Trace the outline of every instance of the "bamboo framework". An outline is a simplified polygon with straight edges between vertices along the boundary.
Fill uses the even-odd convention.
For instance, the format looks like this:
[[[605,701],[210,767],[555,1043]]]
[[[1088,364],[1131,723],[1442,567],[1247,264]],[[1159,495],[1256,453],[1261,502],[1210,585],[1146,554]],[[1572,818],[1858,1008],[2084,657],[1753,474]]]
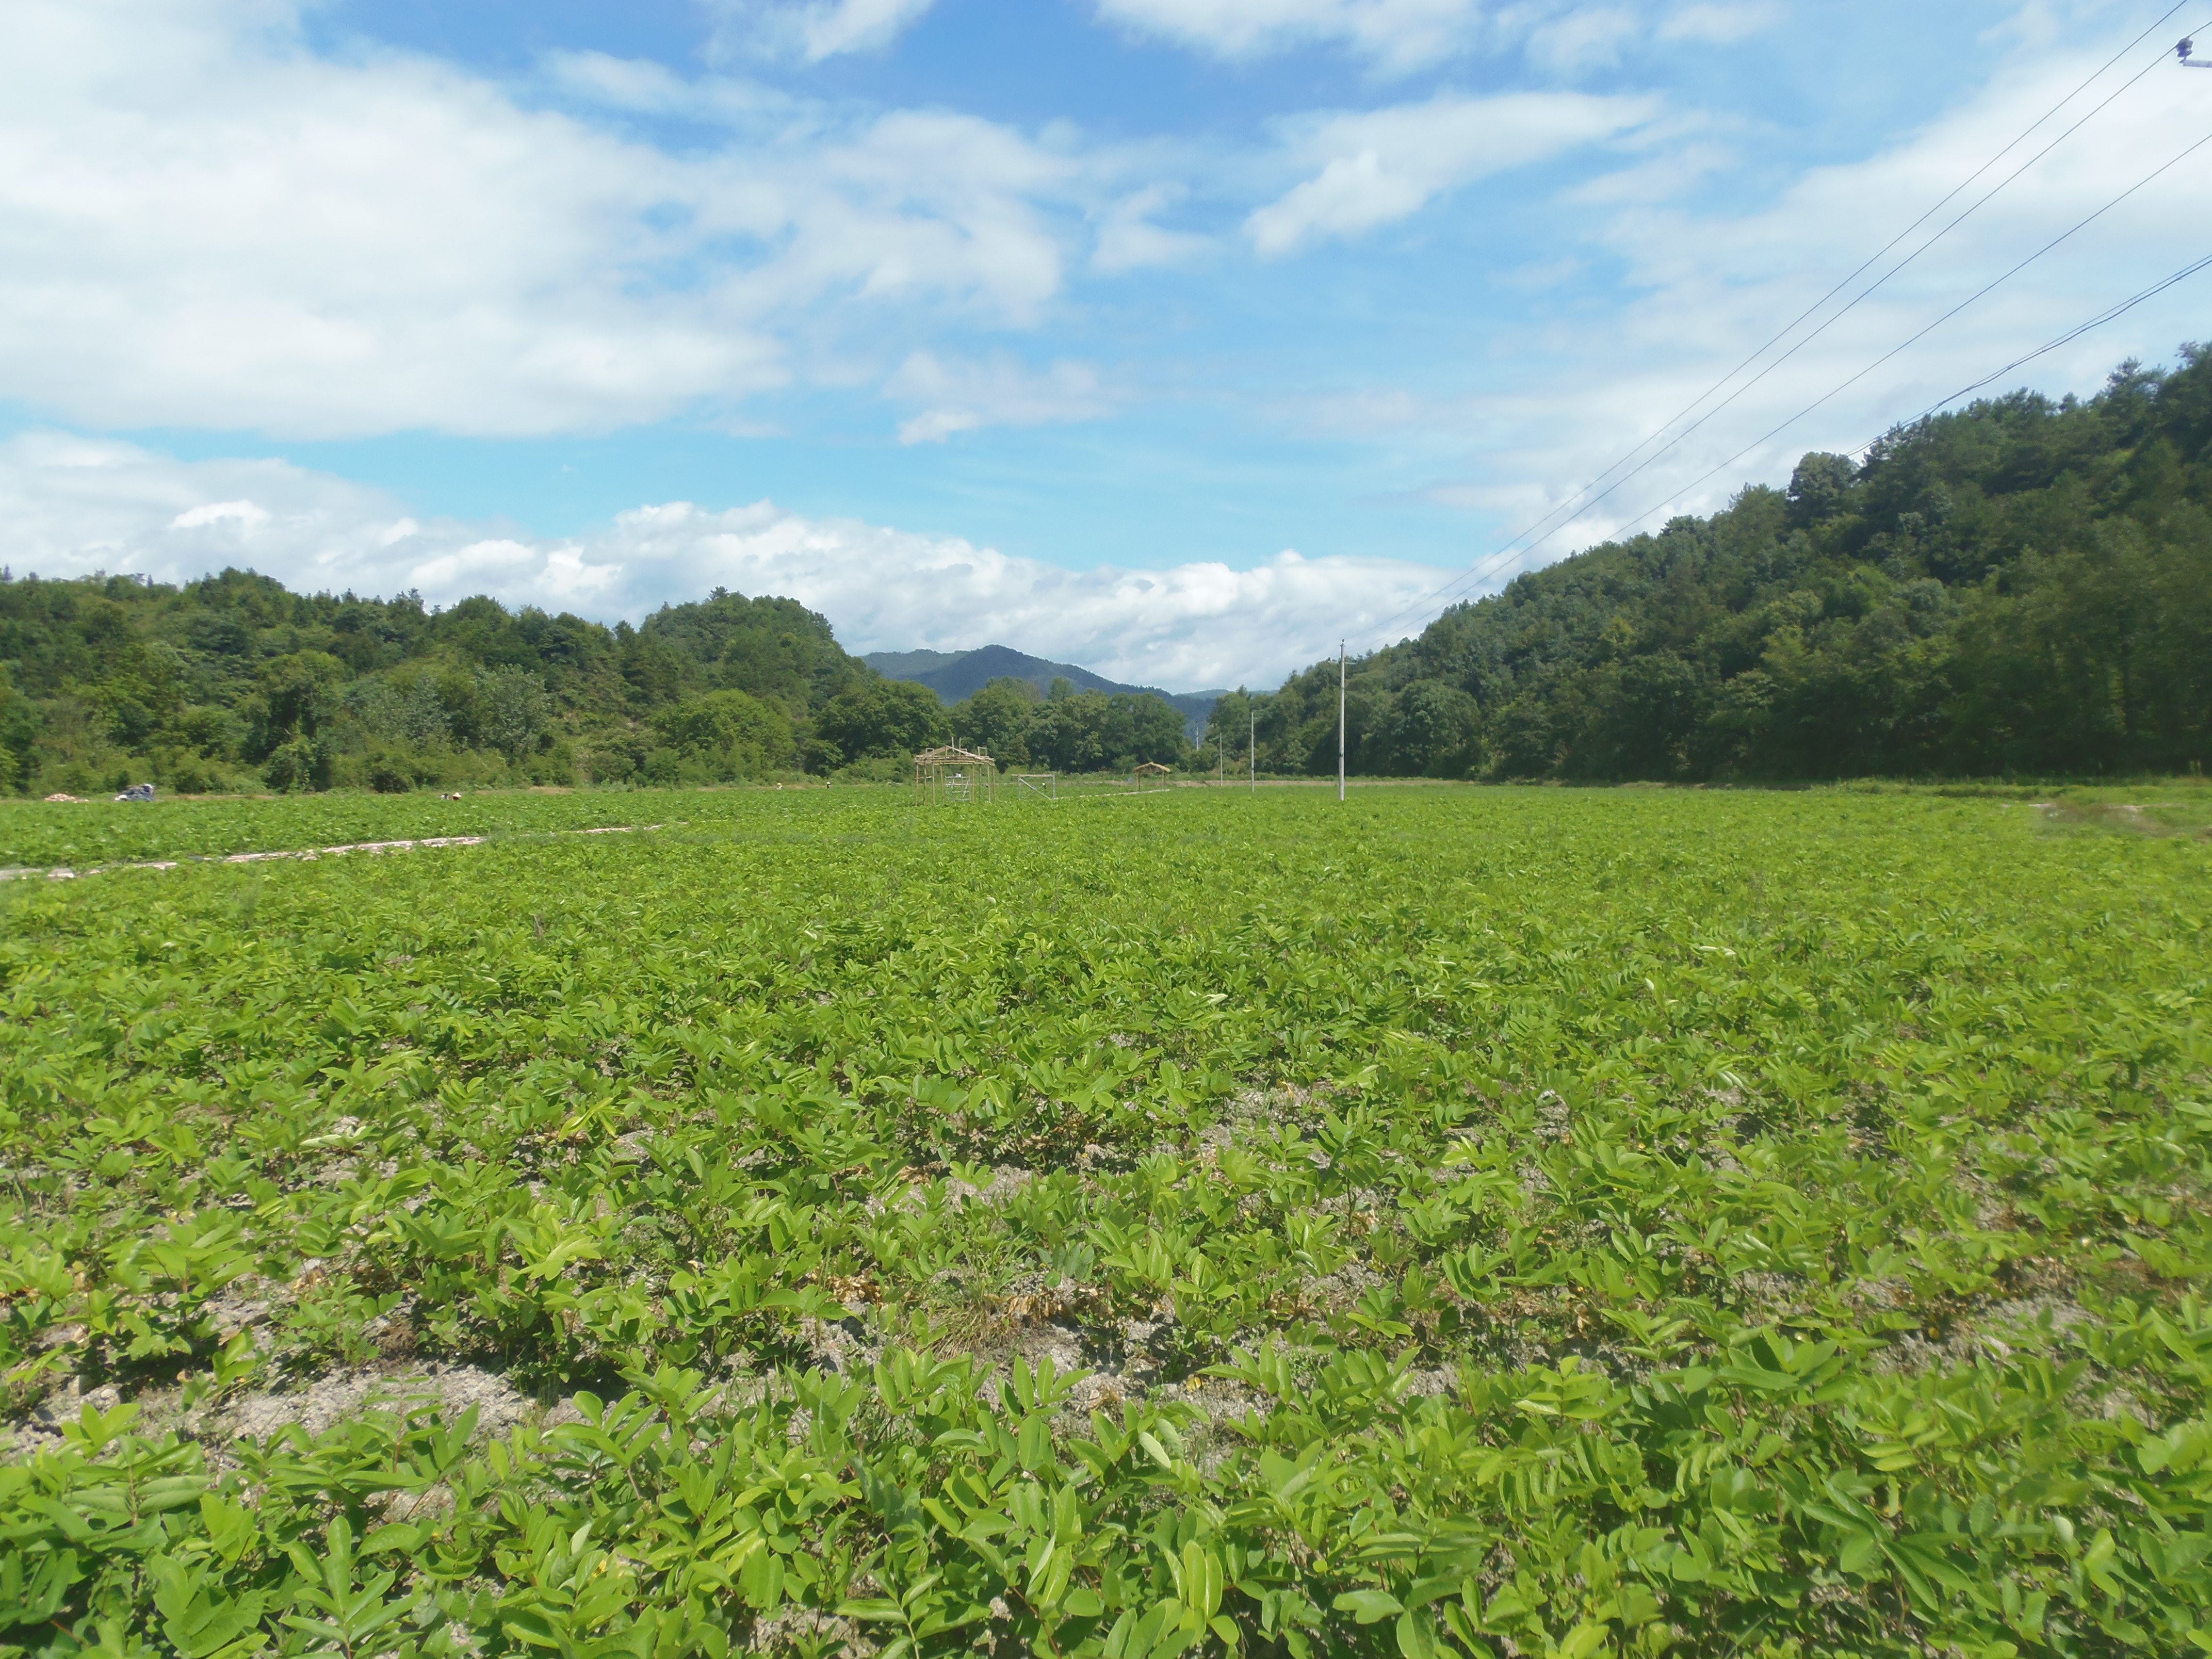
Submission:
[[[1143,793],[1154,779],[1165,779],[1172,775],[1173,769],[1163,763],[1146,762],[1139,764],[1133,769],[1131,779],[1132,788],[1139,793]]]
[[[952,744],[917,753],[915,757],[915,800],[917,805],[926,800],[931,803],[968,804],[977,800],[995,801],[999,769],[988,753]]]

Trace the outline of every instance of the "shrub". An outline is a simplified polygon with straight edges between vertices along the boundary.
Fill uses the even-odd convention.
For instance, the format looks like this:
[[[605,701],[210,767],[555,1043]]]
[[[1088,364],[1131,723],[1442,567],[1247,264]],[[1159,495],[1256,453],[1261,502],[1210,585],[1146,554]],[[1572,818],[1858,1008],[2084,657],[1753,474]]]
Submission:
[[[196,759],[185,759],[174,766],[167,781],[170,788],[178,793],[196,794],[213,793],[222,788],[227,781],[207,763]]]
[[[264,764],[263,776],[272,789],[285,793],[320,790],[328,787],[332,759],[326,746],[305,737],[295,738],[275,750]]]
[[[949,740],[951,734],[950,720],[935,692],[916,683],[880,680],[854,688],[831,700],[816,721],[820,738],[848,760],[908,755]]]
[[[791,768],[796,750],[790,719],[775,705],[738,690],[721,690],[687,700],[654,716],[653,726],[664,742],[702,777],[728,779]]]

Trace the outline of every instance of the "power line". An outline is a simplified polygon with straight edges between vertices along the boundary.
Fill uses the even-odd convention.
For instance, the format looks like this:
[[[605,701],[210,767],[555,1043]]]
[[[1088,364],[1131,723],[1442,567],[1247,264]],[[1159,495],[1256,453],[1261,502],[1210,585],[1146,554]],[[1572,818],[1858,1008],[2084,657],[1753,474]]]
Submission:
[[[1528,554],[1532,553],[1546,541],[1554,535],[1589,513],[1607,500],[1621,488],[1648,470],[1665,455],[1698,429],[1715,416],[1731,404],[1773,371],[1820,334],[1870,295],[1891,278],[1895,276],[1928,249],[1981,207],[1984,205],[1998,193],[2048,154],[2066,138],[2069,137],[2083,125],[2112,101],[2138,82],[2163,59],[2162,52],[2159,58],[2154,58],[2122,86],[2064,132],[2061,134],[2042,150],[2008,176],[1981,199],[1971,206],[1947,226],[1888,271],[1853,298],[1851,301],[1829,317],[1816,328],[1790,347],[1790,349],[1770,362],[1749,380],[1735,389],[1728,398],[1702,416],[1694,422],[1677,434],[1658,450],[1655,452],[1627,473],[1616,479],[1601,491],[1593,496],[1589,493],[1606,476],[1606,472],[1601,472],[1597,479],[1593,481],[1591,484],[1586,486],[1576,497],[1571,498],[1567,503],[1564,503],[1563,507],[1572,507],[1574,510],[1558,522],[1543,530],[1541,534],[1526,548],[1519,550],[1519,556],[1525,557]],[[1486,562],[1486,565],[1468,573],[1446,584],[1422,601],[1417,602],[1419,608],[1425,610],[1433,604],[1434,599],[1449,592],[1454,588],[1477,584],[1486,576],[1504,567],[1504,562],[1515,555],[1515,544],[1545,524],[1545,519],[1540,519],[1526,529],[1499,550],[1491,561]],[[2075,93],[2068,94],[2067,98],[2061,100],[2059,105],[2053,106],[2053,112],[2047,112],[2045,116],[2041,118],[2027,131],[2033,131],[2034,125],[2039,125],[2042,119],[2047,119],[2049,112],[2054,112],[2057,108],[2061,107],[2074,96],[2078,94],[2079,88]],[[1408,614],[1413,607],[1409,611],[1398,613],[1398,617],[1389,618],[1381,626],[1385,629],[1400,617]],[[1605,471],[1610,472],[1625,462],[1629,458],[1625,456],[1621,461],[1617,461]],[[1724,376],[1722,381],[1716,384],[1723,384],[1738,371],[1731,371],[1729,376]],[[1554,507],[1553,514],[1545,515],[1547,520],[1563,509]],[[1899,238],[1894,239],[1889,246],[1894,247],[1896,240],[1902,240],[1902,233]],[[1921,221],[1915,221],[1916,224],[1923,222],[1928,216],[1923,214]],[[1766,349],[1766,346],[1762,346],[1759,349],[1760,353]],[[2111,61],[2117,61],[2117,59],[2108,61],[2106,67],[2109,68]],[[1838,289],[1831,289],[1831,297]],[[1636,452],[1632,449],[1628,455],[1632,456]],[[1955,189],[1950,195],[1954,197],[1957,193]],[[1759,353],[1754,352],[1752,358],[1755,358]],[[2097,74],[2101,75],[2104,71],[2101,68]],[[1690,407],[1694,408],[1697,403],[1693,402]],[[1648,439],[1644,441],[1647,444],[1652,441]],[[1938,322],[1948,319],[1939,318]],[[1987,163],[1981,171],[1986,171]],[[1783,332],[1785,334],[1790,331],[1786,328]],[[2093,81],[2097,77],[2094,76],[2089,78]],[[1863,270],[1866,267],[1863,264],[1860,270]],[[1796,325],[1793,323],[1790,327],[1794,328]],[[1947,196],[1946,202],[1952,198]],[[2137,42],[2143,37],[2138,36]],[[1774,341],[1769,340],[1768,346]],[[1710,477],[1712,474],[1709,473],[1705,477]],[[2136,43],[2131,43],[2130,49]],[[1709,390],[1705,396],[1711,396]],[[1665,431],[1663,425],[1660,431]],[[2170,10],[2166,16],[2172,15]],[[1778,334],[1777,339],[1783,337]],[[1753,359],[1746,359],[1747,363]],[[1915,340],[1921,337],[1914,336]],[[2006,149],[2009,149],[2012,146],[2008,145]],[[1803,320],[1802,315],[1798,321]],[[2005,152],[2000,151],[2000,156]],[[1649,513],[1643,516],[1649,517]],[[1913,343],[1908,340],[1907,344]],[[1879,367],[1878,364],[1869,367]],[[1870,259],[1868,264],[1874,263]],[[1705,482],[1702,478],[1698,482]],[[2144,31],[2147,35],[2149,31]],[[1893,351],[1890,356],[1895,356]],[[1704,401],[1702,398],[1698,402]],[[1640,522],[1639,520],[1632,522]],[[2025,131],[2021,136],[2026,137]],[[1671,420],[1668,424],[1672,425]],[[1639,444],[1638,448],[1644,447]],[[2020,141],[2016,139],[2014,144]],[[1838,392],[1844,388],[1838,388]],[[1881,257],[1878,253],[1875,258]],[[1851,279],[1847,278],[1846,283]],[[2174,9],[2179,9],[2178,5]],[[1814,309],[1818,308],[1817,303]],[[1936,210],[1930,210],[1931,213]],[[1675,418],[1680,418],[1679,415]]]
[[[1853,271],[1636,446],[1601,471],[1588,485],[1510,538],[1488,559],[1385,619],[1370,631],[1377,637],[1406,616],[1429,611],[1436,600],[1464,586],[1477,584],[1504,565],[1524,538],[1542,532],[1521,554],[1524,556],[1638,476],[1909,265],[2141,80],[2164,58],[2163,52],[1968,208],[1705,415],[1593,498],[1590,492],[1806,320],[1989,170],[2179,12],[2188,0],[2177,3]],[[1571,507],[1574,510],[1546,529],[1547,522]]]
[[[2052,340],[1935,403],[1900,426],[1910,429],[1950,404],[2008,375],[2024,365],[2059,349],[2212,265],[2212,255],[2197,260],[2127,300],[2116,304]],[[1878,436],[1849,453],[1863,456],[1881,441]]]
[[[1709,410],[1588,505],[1594,506],[1641,473],[1887,284],[2163,62],[2162,52],[1971,205]],[[1661,434],[1802,324],[1990,168],[2188,2],[2181,1],[2032,124],[1994,156],[1806,310],[1606,471],[1612,471]],[[1602,473],[1580,493],[1585,495],[1607,476]]]
[[[2162,53],[1986,194],[1771,362],[1720,402],[1638,465],[1584,503],[1574,516],[1580,517],[1646,471],[1864,301],[2087,123],[2161,63]],[[1546,532],[1546,538],[1573,520],[1569,518]]]
[[[1905,341],[1680,489],[1669,494],[1669,501],[1686,495],[1726,470],[1891,360],[2037,260],[2212,141],[2210,132],[2166,162]],[[1623,529],[1633,528],[1667,505],[1663,501],[1624,525]]]
[[[1347,672],[1346,641],[1340,640],[1340,658],[1339,800],[1340,804],[1345,799],[1346,793],[1346,675]]]

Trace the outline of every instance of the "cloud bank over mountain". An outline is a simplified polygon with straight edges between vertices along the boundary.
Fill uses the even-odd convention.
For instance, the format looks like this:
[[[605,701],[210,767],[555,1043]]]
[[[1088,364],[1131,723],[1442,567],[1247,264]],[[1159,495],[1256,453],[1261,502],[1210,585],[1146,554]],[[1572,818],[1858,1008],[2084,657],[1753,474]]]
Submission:
[[[100,570],[178,582],[234,564],[280,575],[292,587],[386,595],[411,590],[441,605],[476,593],[610,621],[726,587],[745,593],[790,595],[830,618],[847,649],[964,649],[1001,640],[1040,655],[1080,662],[1112,678],[1178,689],[1245,683],[1272,686],[1290,669],[1331,649],[1346,629],[1377,623],[1436,586],[1431,567],[1383,559],[1308,558],[1285,550],[1246,570],[1201,561],[1160,569],[1067,569],[948,537],[920,534],[848,519],[809,519],[764,501],[719,511],[681,501],[641,507],[577,538],[538,538],[503,526],[420,518],[389,493],[274,460],[180,461],[133,445],[40,432],[0,441],[0,515],[15,526],[13,574],[56,576]]]

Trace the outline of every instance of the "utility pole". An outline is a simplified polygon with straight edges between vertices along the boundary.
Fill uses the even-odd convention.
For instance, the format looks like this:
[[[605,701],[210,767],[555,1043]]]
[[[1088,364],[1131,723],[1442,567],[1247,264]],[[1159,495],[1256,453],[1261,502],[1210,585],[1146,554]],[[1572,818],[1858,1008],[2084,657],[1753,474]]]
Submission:
[[[1256,716],[1255,707],[1248,698],[1248,764],[1249,768],[1250,791],[1256,795]]]
[[[1346,793],[1346,641],[1340,641],[1340,685],[1339,798],[1340,803],[1344,801]]]

